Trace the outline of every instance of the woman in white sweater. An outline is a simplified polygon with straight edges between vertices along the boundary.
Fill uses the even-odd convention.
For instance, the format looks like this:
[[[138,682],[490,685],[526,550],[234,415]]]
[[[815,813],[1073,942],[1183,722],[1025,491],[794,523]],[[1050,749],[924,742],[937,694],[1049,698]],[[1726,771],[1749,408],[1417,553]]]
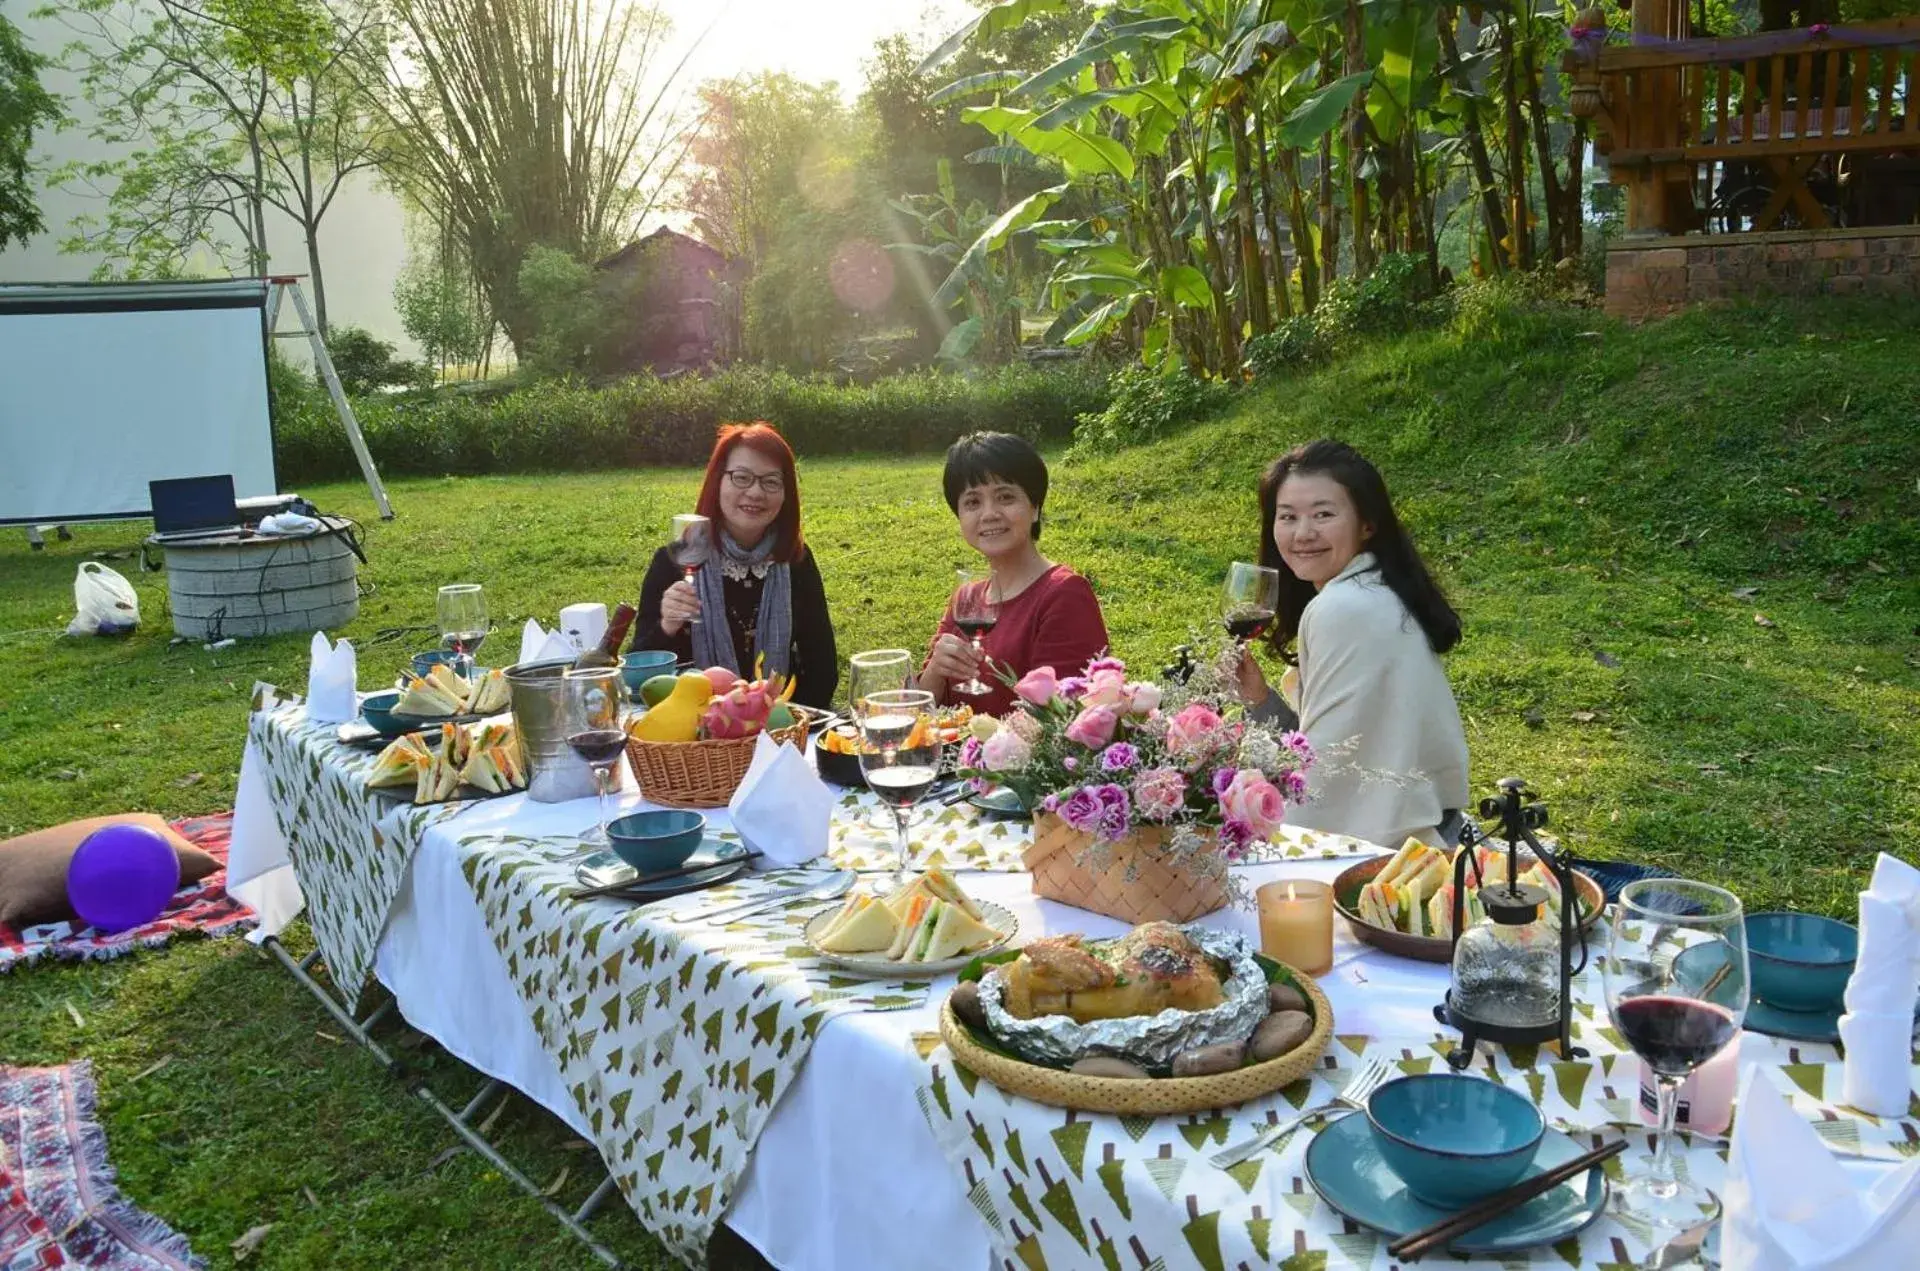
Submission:
[[[1439,657],[1458,643],[1462,626],[1392,509],[1384,481],[1375,467],[1346,443],[1323,440],[1296,448],[1272,463],[1259,488],[1264,532],[1260,562],[1279,570],[1280,601],[1269,639],[1274,652],[1298,667],[1298,725],[1321,756],[1310,773],[1309,801],[1288,813],[1289,823],[1358,837],[1394,850],[1411,834],[1437,844],[1457,838],[1457,815],[1468,796],[1467,750],[1459,713]],[[1285,706],[1249,652],[1241,664],[1241,690],[1261,718],[1284,716]]]

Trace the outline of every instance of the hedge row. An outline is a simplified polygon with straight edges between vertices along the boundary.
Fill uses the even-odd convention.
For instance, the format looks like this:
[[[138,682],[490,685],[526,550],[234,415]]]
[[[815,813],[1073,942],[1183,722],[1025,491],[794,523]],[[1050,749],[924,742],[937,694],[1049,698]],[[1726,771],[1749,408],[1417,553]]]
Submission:
[[[1078,364],[1059,368],[1011,367],[968,376],[925,370],[853,386],[754,368],[671,380],[637,377],[598,387],[562,382],[537,383],[490,399],[450,392],[360,399],[354,409],[376,463],[385,475],[443,475],[690,465],[705,462],[717,425],[760,418],[777,425],[802,455],[929,451],[943,448],[958,436],[978,428],[1016,432],[1042,442],[1068,439],[1078,415],[1103,409],[1110,397],[1104,372]],[[278,464],[283,483],[352,478],[358,471],[343,431],[326,398],[305,376],[287,369],[276,377]]]

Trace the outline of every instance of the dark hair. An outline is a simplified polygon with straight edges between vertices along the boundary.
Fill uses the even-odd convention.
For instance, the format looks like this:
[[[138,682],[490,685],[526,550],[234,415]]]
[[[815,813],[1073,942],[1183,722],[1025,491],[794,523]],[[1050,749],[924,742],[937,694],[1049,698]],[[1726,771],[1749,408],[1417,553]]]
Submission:
[[[774,550],[775,559],[791,564],[800,558],[803,546],[800,518],[800,501],[794,454],[785,439],[768,423],[757,421],[749,424],[727,424],[720,427],[696,504],[696,512],[709,518],[717,526],[721,524],[720,492],[726,461],[735,447],[743,447],[780,466],[785,489],[784,502],[771,527],[777,537]]]
[[[1302,613],[1316,592],[1312,584],[1297,577],[1285,563],[1274,537],[1273,528],[1279,491],[1286,479],[1295,473],[1326,475],[1342,485],[1353,500],[1361,521],[1372,530],[1363,548],[1374,555],[1381,578],[1420,625],[1433,651],[1443,654],[1459,643],[1462,623],[1431,574],[1393,510],[1384,479],[1373,464],[1344,442],[1323,439],[1299,446],[1274,461],[1260,483],[1261,535],[1260,563],[1278,570],[1280,577],[1279,606],[1269,639],[1273,648],[1284,655],[1298,633]]]
[[[1033,504],[1037,516],[1031,528],[1031,538],[1037,541],[1041,535],[1041,514],[1048,489],[1048,472],[1044,460],[1029,441],[1016,435],[996,432],[975,432],[962,437],[952,445],[947,453],[943,482],[945,496],[951,510],[957,514],[959,500],[968,489],[998,480],[1018,486]]]

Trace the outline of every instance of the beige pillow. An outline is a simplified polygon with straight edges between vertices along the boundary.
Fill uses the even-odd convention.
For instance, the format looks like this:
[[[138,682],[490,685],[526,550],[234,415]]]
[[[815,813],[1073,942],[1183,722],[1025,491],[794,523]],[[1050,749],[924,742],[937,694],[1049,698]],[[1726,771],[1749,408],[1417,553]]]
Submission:
[[[18,929],[75,917],[67,895],[66,874],[77,847],[94,831],[113,824],[136,824],[155,830],[173,846],[180,863],[181,885],[193,883],[223,867],[218,860],[181,837],[162,817],[148,813],[129,813],[73,821],[0,842],[0,924]]]

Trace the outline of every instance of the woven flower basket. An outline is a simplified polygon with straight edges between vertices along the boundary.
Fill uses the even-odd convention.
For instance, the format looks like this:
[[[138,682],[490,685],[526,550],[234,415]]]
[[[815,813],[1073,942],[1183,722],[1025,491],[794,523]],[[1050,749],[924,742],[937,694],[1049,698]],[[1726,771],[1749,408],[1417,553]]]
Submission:
[[[1162,829],[1138,829],[1110,848],[1110,863],[1098,872],[1081,863],[1093,841],[1088,833],[1072,829],[1055,813],[1041,813],[1034,818],[1033,843],[1022,853],[1036,895],[1135,924],[1152,921],[1187,922],[1224,907],[1230,899],[1219,880],[1195,875],[1165,859],[1159,850],[1167,832]]]
[[[757,737],[673,743],[644,741],[628,735],[625,750],[643,796],[652,803],[675,808],[713,808],[727,805],[751,764]],[[767,733],[776,742],[788,742],[804,752],[807,743],[808,713],[793,706],[796,724]]]

